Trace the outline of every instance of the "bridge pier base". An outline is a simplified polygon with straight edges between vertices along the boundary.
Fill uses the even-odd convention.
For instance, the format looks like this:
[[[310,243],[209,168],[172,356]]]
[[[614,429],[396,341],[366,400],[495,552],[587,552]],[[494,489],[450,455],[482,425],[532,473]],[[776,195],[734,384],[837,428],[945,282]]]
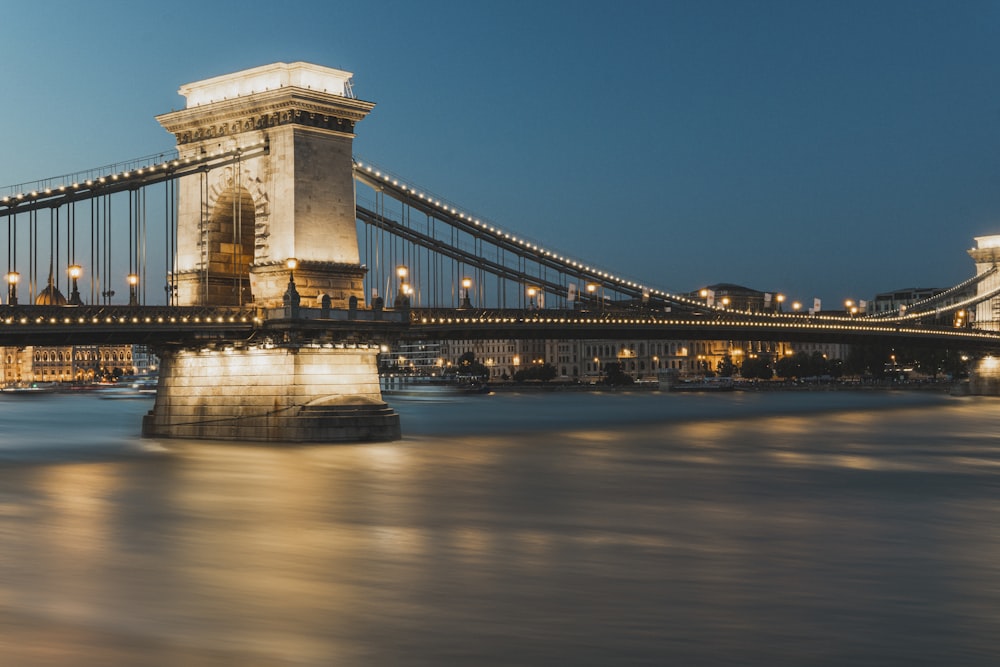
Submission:
[[[399,416],[382,400],[376,364],[377,347],[359,346],[353,347],[286,347],[204,350],[162,350],[159,384],[154,407],[143,419],[143,436],[285,443],[323,443],[396,440],[401,437]]]
[[[970,371],[968,384],[963,386],[966,391],[956,393],[971,395],[1000,396],[1000,359],[992,356],[987,356],[978,360]]]

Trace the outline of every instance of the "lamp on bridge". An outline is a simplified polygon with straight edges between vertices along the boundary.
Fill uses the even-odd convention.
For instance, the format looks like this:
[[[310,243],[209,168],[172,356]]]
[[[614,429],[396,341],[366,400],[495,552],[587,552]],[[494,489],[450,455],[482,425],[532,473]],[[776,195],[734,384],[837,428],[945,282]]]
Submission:
[[[127,275],[127,279],[129,286],[129,306],[134,306],[138,305],[137,287],[139,282],[139,276],[133,272]]]
[[[533,310],[537,308],[536,307],[535,298],[538,292],[537,288],[533,286],[529,286],[527,289],[527,294],[529,298],[529,309]]]
[[[396,273],[399,279],[399,289],[394,302],[394,307],[401,307],[408,304],[408,299],[409,287],[406,282],[406,279],[408,275],[408,267],[404,265],[398,265],[396,268]]]
[[[853,300],[847,299],[844,303],[847,313],[852,316],[856,315],[858,312],[858,308]]]
[[[463,290],[463,297],[461,302],[460,309],[471,309],[472,307],[470,296],[470,292],[472,284],[472,279],[468,277],[464,277],[461,282]]]
[[[782,313],[782,305],[786,298],[784,294],[778,293],[775,298],[777,306],[777,311]]]
[[[297,267],[298,262],[296,258],[287,258],[286,265],[289,270],[289,281],[286,292],[284,295],[284,302],[286,306],[290,306],[296,308],[300,305],[300,297],[294,279],[294,271]]]
[[[793,310],[793,311],[797,313],[801,308],[802,306],[801,302],[797,301],[794,301],[791,306]]]
[[[19,281],[19,273],[15,271],[10,271],[5,275],[9,285],[8,294],[8,301],[9,305],[17,305],[18,301],[17,298],[17,284]]]
[[[70,297],[68,301],[69,305],[82,305],[82,301],[78,289],[78,281],[82,274],[82,266],[75,264],[68,266],[68,273],[71,280],[71,290]]]

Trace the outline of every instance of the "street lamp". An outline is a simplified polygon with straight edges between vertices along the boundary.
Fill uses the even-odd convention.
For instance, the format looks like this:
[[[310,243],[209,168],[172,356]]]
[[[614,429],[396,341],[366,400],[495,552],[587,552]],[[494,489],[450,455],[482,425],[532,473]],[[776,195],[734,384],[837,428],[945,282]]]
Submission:
[[[598,284],[591,282],[587,283],[585,288],[588,294],[591,304],[596,298],[596,293],[598,289]],[[602,311],[603,309],[603,300],[602,302]]]
[[[289,271],[289,281],[283,301],[284,305],[297,308],[300,303],[300,296],[297,290],[294,278],[294,270],[297,268],[298,262],[296,258],[286,258],[286,266]],[[291,316],[295,317],[298,316],[294,314]]]
[[[82,266],[75,264],[68,266],[68,273],[71,280],[72,287],[69,301],[67,302],[71,305],[82,305],[81,298],[78,289],[78,281],[82,274]]]
[[[129,305],[134,306],[138,305],[137,288],[139,277],[136,273],[129,273],[127,279],[129,286]]]
[[[9,271],[6,276],[9,285],[8,300],[9,305],[17,305],[18,302],[17,297],[17,292],[16,288],[19,281],[19,273],[15,271]]]
[[[472,284],[472,279],[468,277],[464,277],[461,282],[463,290],[463,296],[460,308],[463,309],[468,309],[472,308],[470,297],[470,291]]]
[[[406,283],[406,279],[408,275],[408,267],[404,265],[398,265],[396,268],[396,274],[399,279],[399,288],[394,303],[395,307],[402,307],[407,300],[408,286]]]
[[[781,294],[777,294],[776,296],[777,308],[778,312],[782,312],[782,304],[786,299],[785,295]]]
[[[792,308],[796,313],[800,310],[802,306],[801,302],[797,301],[796,301],[792,303]]]
[[[527,289],[527,294],[529,297],[529,309],[534,310],[536,307],[535,302],[535,298],[538,292],[537,288],[533,286],[529,286]]]

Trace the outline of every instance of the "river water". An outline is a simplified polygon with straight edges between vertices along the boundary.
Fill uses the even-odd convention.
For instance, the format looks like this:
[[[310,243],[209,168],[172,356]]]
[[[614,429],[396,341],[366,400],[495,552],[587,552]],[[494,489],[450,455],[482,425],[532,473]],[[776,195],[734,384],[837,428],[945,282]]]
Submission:
[[[0,665],[306,666],[333,665],[1000,665],[1000,400],[914,392],[723,393],[717,394],[499,394],[444,402],[396,401],[406,437],[387,444],[285,447],[190,441],[151,441],[138,437],[140,416],[152,402],[63,395],[0,398]]]

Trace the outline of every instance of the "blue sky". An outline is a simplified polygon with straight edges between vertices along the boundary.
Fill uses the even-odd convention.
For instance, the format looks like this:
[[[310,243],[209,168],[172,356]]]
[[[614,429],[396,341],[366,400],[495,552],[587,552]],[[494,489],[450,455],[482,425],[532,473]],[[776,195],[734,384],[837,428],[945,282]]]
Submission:
[[[310,2],[7,2],[0,51],[5,84],[0,95],[0,186],[54,176],[157,152],[173,143],[153,116],[182,106],[178,85],[271,62],[304,60],[352,71],[356,96],[379,105],[359,127],[355,153],[468,210],[546,246],[656,287],[683,292],[714,282],[733,282],[806,300],[822,296],[825,305],[908,286],[948,286],[973,275],[966,252],[977,235],[1000,233],[1000,1],[924,2],[695,1],[545,2],[532,1]]]

